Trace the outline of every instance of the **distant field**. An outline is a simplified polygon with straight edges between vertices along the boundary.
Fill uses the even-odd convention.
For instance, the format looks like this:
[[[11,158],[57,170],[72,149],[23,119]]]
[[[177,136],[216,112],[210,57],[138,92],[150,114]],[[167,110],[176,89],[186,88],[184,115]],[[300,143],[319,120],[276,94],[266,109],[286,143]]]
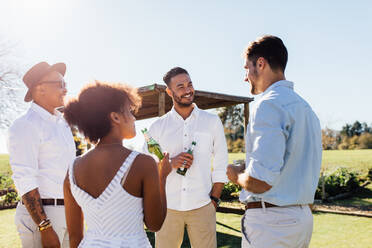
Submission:
[[[368,171],[368,168],[372,168],[372,149],[368,149],[364,150],[328,150],[323,152],[322,168],[328,171],[333,170],[337,167],[341,166],[346,167],[352,170],[357,171],[364,173]],[[11,173],[9,162],[9,156],[6,154],[0,154],[0,175],[7,174]],[[245,153],[229,153],[229,163],[231,163],[235,160],[245,159]]]
[[[365,150],[328,150],[323,152],[322,169],[326,171],[331,171],[338,167],[345,167],[355,171],[361,172],[363,174],[367,172],[368,168],[372,168],[372,149],[367,149]],[[229,153],[229,163],[231,163],[235,160],[245,159],[245,153]]]
[[[328,171],[333,170],[340,166],[346,167],[352,170],[360,172],[364,174],[368,171],[368,168],[372,168],[372,149],[367,149],[365,150],[328,150],[323,152],[322,168]],[[6,154],[0,154],[0,175],[7,174],[11,173],[9,162],[9,156]],[[245,153],[229,153],[229,163],[231,163],[235,160],[245,159]]]
[[[0,154],[0,175],[12,173],[11,172],[9,164],[9,156],[6,154]]]

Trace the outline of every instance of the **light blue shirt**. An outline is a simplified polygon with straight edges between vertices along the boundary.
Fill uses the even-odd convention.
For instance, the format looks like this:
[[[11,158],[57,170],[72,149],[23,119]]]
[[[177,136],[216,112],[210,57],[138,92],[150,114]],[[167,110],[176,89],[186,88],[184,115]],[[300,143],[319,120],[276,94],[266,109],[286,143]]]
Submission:
[[[240,199],[243,203],[254,201],[263,201],[280,206],[299,204],[308,204],[313,203],[315,191],[317,187],[319,178],[321,163],[322,152],[321,131],[319,120],[307,102],[294,92],[292,82],[284,80],[275,83],[266,90],[258,101],[253,107],[246,133],[246,171],[250,176],[263,181],[272,186],[270,190],[258,195],[243,189],[240,195]]]

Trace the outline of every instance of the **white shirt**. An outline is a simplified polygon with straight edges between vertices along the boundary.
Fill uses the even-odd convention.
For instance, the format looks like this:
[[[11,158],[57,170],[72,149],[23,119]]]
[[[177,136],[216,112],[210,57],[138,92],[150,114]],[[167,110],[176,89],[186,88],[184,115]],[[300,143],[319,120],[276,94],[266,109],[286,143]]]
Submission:
[[[199,208],[211,202],[209,195],[212,188],[213,184],[219,182],[224,183],[228,181],[226,174],[226,169],[228,161],[227,147],[223,127],[221,121],[217,115],[201,110],[194,103],[194,108],[189,117],[185,120],[173,109],[153,123],[149,129],[149,133],[160,145],[163,151],[167,151],[171,158],[176,156],[182,152],[186,152],[191,145],[192,141],[196,141],[196,145],[193,152],[194,159],[192,164],[185,176],[179,175],[174,168],[168,176],[166,184],[167,207],[174,210],[185,211]],[[144,151],[148,154],[147,145],[145,142]]]
[[[70,128],[60,112],[56,111],[53,115],[35,103],[32,103],[30,108],[27,113],[16,120],[9,129],[8,134],[8,148],[10,160],[10,164],[13,172],[13,179],[20,196],[38,187],[41,198],[63,198],[63,182],[69,165],[75,158],[76,150],[72,134]]]
[[[263,94],[260,100],[254,105],[248,126],[246,136],[246,170],[249,175],[265,182],[272,186],[270,190],[262,194],[256,194],[243,190],[240,196],[242,202],[258,201],[262,200],[280,206],[299,204],[306,204],[313,203],[315,191],[317,187],[319,178],[322,155],[321,128],[318,118],[306,101],[293,91],[293,83],[285,80],[274,83]]]

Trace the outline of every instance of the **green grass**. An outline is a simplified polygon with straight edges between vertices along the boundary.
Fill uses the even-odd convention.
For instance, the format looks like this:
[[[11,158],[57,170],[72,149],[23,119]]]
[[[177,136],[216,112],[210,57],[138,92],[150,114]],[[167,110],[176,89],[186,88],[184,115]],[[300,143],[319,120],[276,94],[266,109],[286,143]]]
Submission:
[[[368,171],[368,168],[372,168],[372,149],[366,149],[364,150],[328,150],[323,152],[322,168],[327,171],[332,170],[340,166],[345,167],[354,171],[360,172],[364,174]],[[6,154],[0,154],[0,175],[7,174],[11,174],[11,171],[9,163],[9,156]],[[235,160],[245,159],[245,153],[229,153],[229,163],[231,163]]]
[[[310,248],[352,248],[356,247],[365,248],[372,247],[372,219],[370,218],[349,216],[334,214],[314,213],[314,229]],[[218,248],[231,248],[240,247],[241,238],[240,229],[240,223],[241,215],[217,213],[217,232]],[[15,209],[10,210],[4,210],[0,211],[0,248],[16,248],[21,247],[20,241],[14,224],[14,219]],[[183,248],[190,247],[186,233],[185,235],[185,241],[182,246]],[[153,244],[154,237],[153,233],[148,233],[149,237]]]
[[[366,149],[364,150],[329,150],[323,151],[322,169],[326,171],[332,171],[339,167],[345,167],[353,171],[359,172],[363,174],[366,174],[369,168],[372,168],[372,149]],[[231,163],[235,160],[245,159],[245,153],[229,153],[229,163]]]
[[[11,171],[9,161],[9,155],[7,154],[0,154],[0,175],[8,174],[9,176],[11,173]]]
[[[345,167],[352,171],[360,173],[363,176],[367,174],[369,168],[372,168],[372,149],[367,149],[365,150],[331,150],[323,151],[322,170],[327,171],[333,171],[339,167]],[[372,183],[367,188],[357,193],[354,197],[333,202],[335,204],[345,206],[353,206],[357,207],[362,206],[372,206]],[[245,159],[245,153],[229,153],[229,163],[233,163],[234,160],[238,160]]]
[[[365,188],[363,189],[354,196],[350,198],[339,200],[333,201],[332,204],[344,206],[361,207],[367,207],[367,206],[371,207],[372,205],[372,184],[370,184]]]
[[[334,150],[324,151],[323,154],[322,168],[325,170],[332,170],[337,167],[340,166],[348,168],[351,170],[356,171],[363,173],[363,174],[367,172],[369,168],[372,168],[372,149],[367,149],[363,150]]]
[[[317,247],[338,248],[372,248],[372,218],[349,216],[333,214],[317,213],[314,216],[314,229],[313,236],[310,247],[319,248]]]
[[[0,210],[0,248],[12,248],[21,247],[21,244],[14,222],[15,209],[12,209],[8,210]]]

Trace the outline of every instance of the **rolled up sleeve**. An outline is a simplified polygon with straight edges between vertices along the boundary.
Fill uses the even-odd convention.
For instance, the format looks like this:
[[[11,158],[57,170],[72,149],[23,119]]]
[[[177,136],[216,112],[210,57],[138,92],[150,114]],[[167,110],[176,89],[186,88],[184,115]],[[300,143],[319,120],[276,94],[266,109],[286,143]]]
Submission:
[[[221,120],[217,117],[216,118],[214,131],[213,148],[213,157],[214,155],[213,163],[212,182],[215,183],[224,183],[228,182],[228,179],[226,174],[228,162],[228,157],[227,146],[225,137],[224,130]]]
[[[276,104],[269,101],[264,101],[259,106],[251,124],[250,124],[247,136],[251,145],[249,150],[247,150],[246,166],[247,170],[246,171],[250,176],[265,182],[270,185],[274,185],[283,167],[286,143],[288,135],[287,126],[288,128],[288,119],[285,112]]]
[[[12,177],[14,181],[17,190],[20,196],[21,196],[34,189],[39,187],[37,178],[38,170],[38,157],[40,142],[41,144],[40,137],[37,130],[33,126],[26,122],[20,122],[20,121],[13,124],[13,126],[9,129],[8,134],[8,142],[9,159],[11,167],[13,173]]]

